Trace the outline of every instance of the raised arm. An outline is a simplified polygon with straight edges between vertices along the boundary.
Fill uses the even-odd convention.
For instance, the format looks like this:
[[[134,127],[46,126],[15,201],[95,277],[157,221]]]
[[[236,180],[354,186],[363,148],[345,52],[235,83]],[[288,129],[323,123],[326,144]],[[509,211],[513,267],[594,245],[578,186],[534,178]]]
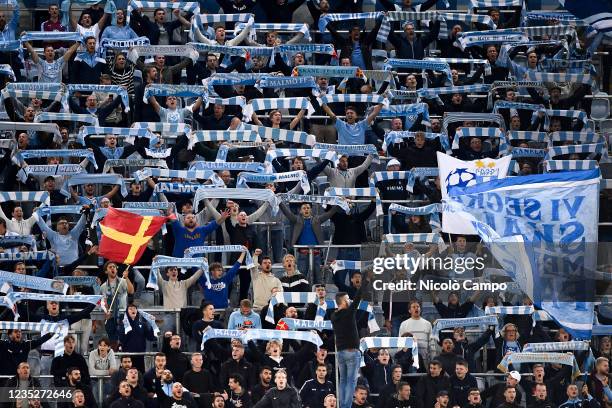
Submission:
[[[241,43],[245,40],[250,33],[251,28],[252,26],[252,22],[251,24],[247,23],[244,28],[236,37],[231,40],[226,42],[226,45],[233,46],[239,45]]]
[[[40,59],[37,53],[29,42],[24,42],[24,45],[30,54],[34,63],[37,64],[39,63]]]
[[[292,121],[290,122],[289,129],[292,130],[298,125],[305,114],[305,109],[301,109]]]
[[[257,221],[264,213],[267,209],[270,203],[266,202],[262,205],[254,212],[247,217],[247,222],[250,223]]]
[[[158,115],[161,107],[154,96],[150,96],[152,97],[149,97],[149,102],[152,106],[154,110]]]
[[[62,58],[63,58],[65,62],[68,62],[74,54],[78,49],[80,45],[80,43],[78,42],[76,42],[67,50]]]
[[[326,103],[321,106],[323,110],[332,120],[336,120],[336,116]],[[378,115],[378,112],[377,113]]]
[[[380,112],[382,110],[383,106],[382,104],[377,104],[372,110],[368,116],[367,117],[367,124],[370,125],[371,125],[374,120]]]

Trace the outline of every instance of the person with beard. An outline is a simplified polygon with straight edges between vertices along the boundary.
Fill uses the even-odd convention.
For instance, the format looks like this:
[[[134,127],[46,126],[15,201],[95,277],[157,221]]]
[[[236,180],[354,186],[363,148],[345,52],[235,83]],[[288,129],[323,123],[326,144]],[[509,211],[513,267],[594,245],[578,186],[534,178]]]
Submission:
[[[287,374],[285,370],[281,369],[275,373],[275,380],[276,386],[270,389],[259,402],[255,404],[253,408],[300,408],[301,406],[298,393],[294,388],[288,385]]]
[[[335,381],[334,374],[335,374],[333,365],[328,358],[328,345],[324,342],[314,353],[314,358],[306,363],[301,370],[295,385],[300,387],[308,380],[314,378],[316,375],[316,370],[318,366],[324,364],[327,368],[327,379],[331,381]]]
[[[111,403],[109,408],[144,408],[144,404],[140,401],[132,397],[132,388],[127,381],[122,381],[119,386],[119,391],[120,398]]]
[[[79,353],[75,352],[75,338],[71,335],[64,336],[64,353],[54,358],[52,361],[50,373],[53,377],[53,381],[56,387],[60,387],[67,383],[70,383],[70,379],[67,377],[71,374],[71,370],[75,370],[73,379],[78,377],[78,380],[72,381],[73,385],[78,382],[88,386],[91,382],[87,363],[83,356]]]
[[[355,388],[353,399],[351,407],[354,408],[372,408],[372,406],[368,399],[369,393],[368,389],[366,386],[358,384]]]
[[[185,250],[193,246],[201,246],[205,245],[205,239],[208,235],[219,227],[230,215],[230,209],[225,209],[220,215],[218,219],[211,222],[203,226],[198,226],[196,216],[193,214],[187,214],[184,218],[184,225],[175,219],[171,223],[172,228],[175,241],[172,256],[177,257],[183,257]]]
[[[250,408],[251,404],[251,399],[247,390],[245,387],[245,381],[243,377],[239,374],[233,374],[229,376],[228,384],[229,394],[226,392],[223,393],[225,399],[226,396],[226,405],[230,408]]]
[[[231,358],[222,364],[219,376],[219,380],[221,384],[227,384],[229,380],[230,375],[238,373],[245,379],[245,384],[247,389],[251,389],[256,382],[256,370],[254,366],[245,359],[245,350],[243,344],[239,342],[235,342],[232,346]]]
[[[16,370],[16,374],[12,377],[7,379],[3,386],[7,389],[16,389],[39,388],[41,387],[40,381],[32,376],[30,370],[30,365],[26,362],[20,362]],[[0,403],[0,407],[5,408],[12,408],[7,404]],[[7,398],[6,391],[0,393],[3,398]],[[47,403],[42,404],[44,408],[49,408]],[[19,405],[17,408],[21,408]]]
[[[450,388],[450,382],[447,376],[442,373],[442,366],[440,362],[436,360],[432,360],[429,364],[429,371],[427,375],[420,378],[417,383],[415,395],[417,400],[417,404],[419,408],[431,408],[435,403],[439,392],[447,390]]]
[[[133,304],[129,304],[126,310],[126,314],[128,322],[131,328],[129,332],[120,329],[118,333],[122,351],[129,353],[141,353],[146,351],[147,341],[156,341],[157,339],[149,322],[140,315],[138,311],[137,306]],[[137,368],[139,371],[144,372],[144,356],[132,356],[133,367]]]
[[[61,384],[57,383],[55,385],[59,387],[65,387],[70,388],[74,390],[78,390],[82,391],[85,397],[85,402],[88,408],[89,407],[97,408],[98,406],[94,397],[91,387],[87,384],[82,381],[81,374],[81,370],[76,367],[70,367],[66,372],[66,378],[65,382]],[[70,403],[59,403],[57,408],[70,408]]]
[[[10,329],[7,331],[8,337],[6,340],[0,340],[0,355],[4,356],[4,360],[2,364],[0,364],[0,375],[13,375],[22,363],[27,363],[29,352],[37,348],[55,335],[52,333],[48,333],[35,340],[23,341],[22,332],[20,329]]]
[[[122,381],[118,383],[127,382],[131,389],[130,397],[143,403],[141,404],[147,405],[148,401],[148,397],[146,388],[142,384],[142,380],[139,371],[135,368],[130,368]],[[120,386],[118,385],[105,401],[104,406],[107,407],[117,400],[122,397],[121,392]]]
[[[517,371],[512,371],[508,373],[505,382],[496,384],[488,387],[482,392],[481,397],[485,402],[487,399],[492,398],[491,399],[488,405],[489,408],[495,408],[504,403],[505,399],[505,391],[507,387],[512,387],[516,388],[516,401],[521,402],[522,400],[522,394],[518,388],[518,385],[521,380],[521,374]]]
[[[411,386],[406,382],[401,381],[396,384],[396,392],[389,397],[381,407],[384,408],[416,408],[417,404],[415,400],[411,394]]]
[[[268,366],[264,366],[260,368],[259,377],[259,382],[252,388],[251,393],[251,401],[253,405],[254,405],[260,401],[266,393],[270,390],[271,386],[272,374],[272,369]]]
[[[179,382],[174,382],[170,384],[171,390],[168,396],[162,387],[162,379],[156,378],[154,382],[159,408],[197,408],[196,403],[191,399],[186,398],[185,391],[181,383]],[[167,370],[164,372],[171,377],[173,375]],[[165,381],[164,385],[168,385]]]

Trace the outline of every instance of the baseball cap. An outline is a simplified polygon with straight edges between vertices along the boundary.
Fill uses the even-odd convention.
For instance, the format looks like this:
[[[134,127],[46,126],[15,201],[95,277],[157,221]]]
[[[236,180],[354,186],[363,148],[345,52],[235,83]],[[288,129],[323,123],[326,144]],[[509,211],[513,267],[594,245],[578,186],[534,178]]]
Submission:
[[[388,161],[386,166],[387,168],[391,166],[398,165],[396,166],[401,166],[401,163],[395,158]]]
[[[522,380],[521,379],[521,374],[517,371],[511,371],[508,375],[518,381]]]

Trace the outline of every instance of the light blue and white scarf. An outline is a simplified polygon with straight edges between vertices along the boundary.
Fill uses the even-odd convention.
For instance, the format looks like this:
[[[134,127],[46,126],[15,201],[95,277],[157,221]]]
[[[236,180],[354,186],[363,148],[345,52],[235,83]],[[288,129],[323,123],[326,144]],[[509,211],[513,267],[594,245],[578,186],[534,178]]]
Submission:
[[[155,337],[159,336],[160,330],[156,323],[155,317],[148,313],[138,309],[138,314],[146,321],[148,322],[152,329]],[[124,334],[128,334],[132,329],[131,325],[129,321],[129,317],[127,313],[125,313],[123,319]]]
[[[544,132],[534,131],[508,131],[506,136],[508,141],[515,140],[527,140],[539,142],[546,142],[548,138],[548,133]]]
[[[425,60],[430,61],[440,62],[449,64],[470,64],[483,65],[484,69],[485,75],[491,75],[491,69],[490,62],[486,59],[457,58],[440,58],[426,57]],[[474,15],[469,15],[461,14],[468,17]],[[484,16],[490,18],[489,16]]]
[[[181,85],[159,84],[151,84],[145,88],[145,91],[143,95],[143,102],[148,103],[149,98],[152,96],[165,96],[188,97],[201,97],[204,103],[208,103],[208,88],[204,86],[194,85]]]
[[[167,56],[173,56],[188,57],[195,63],[199,57],[199,51],[190,43],[186,45],[159,45],[137,46],[131,47],[127,55],[128,60],[134,63],[138,60],[139,57],[160,55]],[[177,3],[169,3],[172,4],[179,4]]]
[[[317,204],[326,206],[329,205],[338,206],[342,208],[346,213],[351,212],[347,202],[340,197],[336,196],[325,196],[307,195],[284,193],[276,195],[278,199],[285,203],[304,203]]]
[[[312,146],[316,143],[315,136],[308,134],[305,132],[289,130],[279,128],[275,128],[242,123],[241,125],[244,130],[253,130],[257,132],[263,140],[270,139],[274,141],[284,141]]]
[[[107,312],[107,306],[105,297],[102,295],[62,295],[38,293],[18,292],[11,292],[6,295],[15,304],[23,300],[28,300],[51,301],[62,303],[87,303],[99,306],[105,312]],[[61,281],[56,280],[56,282],[61,282],[66,288],[69,286]]]
[[[488,44],[500,44],[514,42],[520,42],[529,41],[529,39],[523,32],[518,29],[505,29],[503,30],[477,31],[460,33],[455,43],[462,51],[471,46],[480,46]]]
[[[340,198],[361,197],[375,197],[376,213],[378,215],[383,215],[382,202],[378,193],[377,189],[373,187],[359,188],[350,188],[330,187],[325,190],[325,196],[335,196]]]
[[[203,330],[202,335],[201,350],[204,350],[205,344],[208,340],[221,338],[238,339],[245,343],[246,343],[245,337],[247,333],[247,330],[239,330],[219,329],[215,329],[210,326]]]
[[[429,205],[418,207],[407,207],[394,203],[389,206],[389,217],[391,217],[391,212],[394,211],[402,214],[409,215],[429,215],[429,223],[433,232],[439,232],[441,229],[441,223],[439,213],[443,211],[442,206],[440,203],[429,204]]]
[[[459,149],[459,139],[466,137],[477,137],[498,138],[500,139],[499,146],[499,155],[501,156],[507,154],[508,147],[504,132],[498,128],[488,127],[462,127],[457,130],[455,136],[453,140],[452,149]]]
[[[446,62],[430,61],[422,60],[406,59],[390,58],[385,62],[384,69],[386,70],[390,70],[394,68],[411,69],[415,69],[423,71],[428,70],[440,71],[444,73],[446,77],[447,86],[452,86],[452,77],[449,64]]]
[[[510,7],[514,7],[523,6],[523,0],[470,0],[471,8],[487,8]]]
[[[308,88],[315,89],[317,85],[314,77],[300,76],[301,77],[289,76],[271,76],[262,78],[255,84],[255,88],[261,91],[262,89],[267,88],[274,88],[280,90],[290,88],[292,89],[297,88]]]
[[[246,105],[246,99],[244,96],[240,96],[228,98],[220,98],[208,96],[208,103],[211,104],[228,106],[229,105],[234,105],[242,107]]]
[[[264,171],[264,167],[261,163],[255,162],[215,162],[197,161],[192,164],[189,170],[207,170],[220,171],[224,170],[235,171],[246,171],[255,172],[259,173]]]
[[[412,337],[365,337],[360,340],[359,347],[362,353],[372,348],[379,349],[383,348],[387,349],[391,348],[392,349],[407,348],[411,349],[413,361],[412,367],[419,368],[419,359],[417,341]]]
[[[48,41],[52,40],[59,41],[70,41],[81,42],[82,38],[81,34],[77,32],[65,31],[67,32],[53,31],[26,31],[21,34],[19,41],[23,42],[30,41]]]
[[[214,44],[194,43],[192,42],[187,45],[196,51],[197,54],[202,53],[210,53],[223,54],[225,55],[239,57],[247,59],[249,56],[248,50],[244,47]],[[271,48],[268,52],[272,52]]]
[[[526,74],[527,79],[534,81],[561,83],[561,82],[572,83],[578,83],[590,85],[592,89],[596,89],[596,85],[595,81],[590,74],[572,73],[552,73],[532,71],[528,71]]]
[[[584,144],[603,142],[605,141],[602,135],[599,135],[596,133],[588,131],[582,131],[578,132],[572,131],[561,131],[559,132],[553,132],[549,137],[548,142],[550,147],[552,147],[554,141],[559,141],[563,142],[567,141],[578,142]]]
[[[383,104],[387,108],[389,107],[389,103],[388,99],[381,95],[373,94],[327,94],[318,99],[320,104],[339,103],[358,103],[379,104]]]
[[[520,29],[524,32],[530,37],[543,37],[541,36],[556,37],[566,36],[568,35],[575,36],[576,32],[574,27],[569,25],[552,25],[550,26],[531,26],[521,27]]]
[[[238,252],[245,253],[245,267],[248,269],[252,268],[255,266],[251,255],[249,251],[245,246],[241,245],[218,245],[214,246],[200,246],[190,247],[185,250],[184,257],[191,258],[195,255],[213,253]]]
[[[105,163],[103,170],[103,173],[108,173],[112,168],[117,167],[133,168],[138,167],[158,167],[167,168],[167,164],[165,160],[157,159],[108,159]]]
[[[337,259],[330,264],[333,274],[341,270],[362,270],[368,267],[373,264],[373,261],[364,261],[342,260]]]
[[[284,317],[280,320],[286,323],[289,330],[315,330],[320,331],[327,330],[331,331],[333,329],[331,321],[318,321],[298,319]]]
[[[321,33],[325,32],[328,24],[333,21],[360,20],[366,20],[377,19],[381,16],[385,16],[380,12],[371,12],[369,13],[331,13],[323,15],[319,18],[318,28]],[[385,43],[390,31],[390,25],[388,19],[385,18],[382,23],[376,39],[380,42]]]
[[[163,216],[163,211],[159,209],[147,208],[124,208],[123,211],[144,216]],[[105,218],[108,213],[108,208],[98,208],[95,212],[91,224],[93,226],[97,226],[99,222]],[[165,224],[161,226],[163,234],[167,233],[166,232]]]
[[[502,100],[497,100],[494,105],[492,112],[494,113],[498,113],[499,109],[510,109],[510,116],[514,116],[518,114],[517,110],[529,110],[537,113],[541,112],[545,112],[546,108],[540,104],[532,104],[528,103],[514,102]]]
[[[54,121],[65,121],[85,123],[94,126],[98,126],[98,120],[97,116],[90,114],[80,114],[65,112],[39,112],[35,117],[34,122],[36,123]]]
[[[414,104],[390,105],[388,109],[383,108],[378,115],[379,118],[389,118],[404,117],[405,123],[405,128],[410,129],[418,119],[419,115],[422,117],[421,122],[427,126],[430,126],[430,121],[428,109],[428,105],[425,103],[416,103]]]
[[[16,81],[16,78],[14,72],[12,68],[9,64],[0,64],[0,75],[5,75],[9,77],[12,81]]]
[[[83,286],[90,287],[94,290],[94,294],[99,295],[100,293],[100,286],[98,282],[98,278],[95,276],[56,276],[55,279],[62,281],[70,286]]]
[[[159,291],[159,287],[157,277],[157,272],[162,268],[174,267],[181,268],[181,272],[185,273],[187,268],[197,268],[202,270],[206,278],[208,289],[211,286],[207,258],[179,258],[159,255],[154,258],[152,263],[148,281],[146,287]]]
[[[263,78],[269,77],[271,75],[268,73],[217,73],[210,77],[202,81],[203,85],[208,86],[209,90],[214,86],[222,86],[245,85],[254,85],[258,81]]]
[[[440,31],[437,39],[448,39],[449,35],[448,22],[460,21],[466,24],[478,23],[484,25],[488,26],[491,30],[495,30],[497,27],[493,21],[490,16],[486,15],[478,14],[473,14],[446,12],[438,12],[438,17],[437,17],[440,21]]]
[[[437,244],[439,252],[443,252],[446,250],[447,246],[440,234],[436,233],[417,233],[413,234],[384,234],[384,242],[394,244],[403,244],[413,242],[417,242],[432,243]]]
[[[127,138],[140,137],[149,137],[152,141],[155,137],[148,128],[132,128],[110,127],[88,126],[84,126],[79,131],[76,137],[76,141],[82,145],[85,145],[85,137],[89,135],[113,135],[126,138],[126,142],[129,142]]]
[[[475,84],[473,85],[453,86],[449,87],[429,88],[422,88],[417,91],[417,95],[421,98],[432,99],[436,98],[438,104],[443,105],[442,101],[439,97],[439,95],[461,93],[459,94],[478,93],[486,93],[490,91],[490,84]]]
[[[385,136],[382,148],[383,148],[383,151],[387,151],[389,145],[399,143],[404,139],[414,139],[417,132],[405,131],[389,131]],[[438,138],[443,149],[448,153],[451,149],[450,142],[447,135],[441,133],[419,132],[425,135],[426,140],[430,140]]]
[[[124,107],[124,112],[129,112],[129,96],[127,90],[123,87],[119,85],[109,85],[87,84],[68,84],[67,87],[67,91],[64,98],[68,98],[72,93],[77,92],[98,92],[103,93],[116,94],[120,96],[122,100]]]
[[[26,252],[8,252],[0,253],[0,261],[52,261],[56,259],[55,253],[45,250],[46,251]]]
[[[532,315],[535,310],[533,306],[529,306],[485,306],[485,315]]]
[[[241,13],[237,14],[195,14],[192,18],[191,22],[190,37],[192,41],[196,41],[195,30],[196,26],[201,31],[203,31],[204,25],[213,26],[220,23],[237,22],[248,22],[252,26],[254,17],[253,14],[247,13]]]
[[[25,98],[29,99],[36,98],[46,100],[53,100],[57,102],[62,102],[66,89],[63,84],[49,83],[7,83],[5,87],[1,92],[4,99],[11,97],[16,99],[21,98]]]
[[[72,177],[65,182],[60,192],[67,197],[71,197],[68,188],[76,185],[95,184],[111,184],[119,186],[123,197],[127,196],[128,193],[122,176],[118,174],[79,174]]]
[[[590,70],[592,66],[592,60],[568,60],[548,58],[540,62],[540,66],[547,71],[554,71],[562,69],[567,69],[572,71],[569,72],[579,73],[583,73]]]
[[[8,248],[13,247],[17,245],[22,245],[24,244],[34,248],[36,247],[36,242],[34,236],[30,235],[7,235],[3,236],[0,236],[0,246],[6,250]],[[46,206],[41,208],[47,208]]]
[[[331,161],[334,163],[337,163],[338,157],[336,152],[322,149],[307,149],[289,148],[284,149],[272,149],[268,150],[265,160],[266,166],[270,171],[268,172],[272,172],[271,162],[279,157],[316,157]]]
[[[13,161],[17,164],[21,164],[25,163],[25,160],[32,158],[42,158],[53,157],[70,158],[74,157],[81,158],[87,158],[97,169],[97,164],[95,160],[95,157],[92,151],[85,149],[60,149],[56,150],[50,149],[42,149],[40,150],[26,150],[17,152],[13,157]]]
[[[278,211],[278,201],[272,190],[262,189],[251,189],[229,188],[204,188],[200,187],[196,192],[194,200],[195,206],[193,211],[198,212],[198,204],[201,200],[206,199],[219,198],[237,200],[243,199],[246,200],[252,200],[265,201],[269,203],[273,215],[276,215]]]
[[[527,363],[531,363],[560,364],[572,367],[572,379],[577,378],[581,373],[574,355],[572,354],[549,352],[514,352],[505,356],[497,367],[504,373],[508,371],[509,365],[513,365]]]
[[[280,23],[256,23],[251,25],[250,34],[251,39],[254,40],[256,39],[257,30],[270,31],[296,32],[300,32],[304,35],[304,39],[309,42],[312,40],[311,37],[308,24],[302,23],[304,24]],[[234,34],[238,35],[238,32],[243,30],[247,24],[241,23],[235,25],[235,30],[239,30]]]
[[[337,54],[333,45],[329,44],[283,44],[278,46],[274,47],[274,53],[279,53],[287,65],[291,66],[291,56],[297,53],[332,55],[331,65],[337,65]],[[275,64],[273,58],[268,65],[273,68]]]
[[[198,2],[182,2],[178,1],[174,2],[170,1],[154,1],[136,0],[132,0],[128,3],[127,12],[127,20],[128,24],[132,11],[136,9],[155,9],[157,8],[170,9],[174,10],[177,9],[195,14],[199,14],[200,7]]]
[[[50,198],[48,192],[44,191],[28,191],[8,192],[4,192],[0,191],[0,202],[15,201],[23,202],[34,201],[39,202],[46,205],[50,205]]]
[[[543,352],[566,351],[585,351],[590,350],[590,345],[588,341],[568,341],[564,342],[554,342],[532,343],[526,343],[523,349],[523,352]]]
[[[510,151],[511,154],[514,159],[519,158],[529,157],[540,158],[544,158],[547,153],[547,149],[526,148],[516,147],[512,147]]]
[[[179,178],[191,181],[202,179],[203,180],[211,180],[214,185],[221,187],[224,183],[214,171],[208,170],[199,171],[193,170],[175,170],[159,168],[144,168],[144,169],[136,171],[133,175],[136,181],[140,182],[149,177],[174,178]]]
[[[310,191],[310,185],[305,170],[298,170],[296,171],[292,171],[280,173],[267,174],[255,173],[250,173],[244,172],[239,174],[238,179],[236,184],[237,188],[249,188],[247,183],[256,183],[260,184],[277,183],[295,181],[299,182],[304,194],[308,194]]]
[[[100,40],[100,50],[102,55],[106,55],[106,51],[109,49],[113,49],[121,51],[126,51],[135,46],[146,46],[150,45],[150,41],[148,37],[139,37],[134,39],[125,39],[121,40],[108,38],[104,38]]]
[[[483,325],[498,327],[499,323],[497,315],[488,315],[484,316],[465,318],[438,319],[434,322],[432,330],[432,336],[437,342],[439,339],[439,332],[445,329],[459,327],[479,327]]]
[[[244,141],[251,142],[260,142],[261,140],[259,136],[255,131],[249,130],[203,130],[201,131],[193,131],[188,136],[189,140],[188,149],[191,150],[196,143],[203,142],[233,141],[244,142]]]
[[[21,55],[23,53],[22,48],[21,41],[17,40],[12,40],[10,41],[0,41],[0,52],[2,52],[19,51]]]
[[[304,65],[299,65],[294,68],[292,74],[294,76],[303,76],[324,77],[331,78],[329,77],[352,78],[363,78],[365,81],[365,76],[363,72],[359,67],[353,66],[348,67],[344,66]]]
[[[21,182],[25,183],[29,176],[71,176],[86,172],[84,168],[78,164],[58,164],[56,165],[29,165],[19,170],[17,176]]]
[[[370,155],[375,156],[374,162],[379,163],[378,152],[376,146],[372,144],[354,145],[343,145],[323,143],[316,143],[314,147],[315,149],[319,149],[331,151],[335,151],[338,155],[343,156],[343,155],[350,156],[366,156]]]
[[[318,295],[314,292],[278,292],[273,296],[271,297],[265,319],[268,322],[274,324],[276,321],[274,314],[274,306],[280,303],[287,304],[295,303],[296,304],[301,304],[314,303],[318,300]]]
[[[262,110],[285,109],[303,109],[307,111],[306,116],[308,119],[315,111],[308,97],[297,97],[295,98],[260,98],[251,100],[243,109],[243,120],[250,122],[252,118],[253,113]]]
[[[23,275],[16,273],[4,271],[0,271],[0,282],[7,283],[14,286],[47,292],[54,292],[61,293],[65,295],[68,290],[68,285],[64,284],[63,282],[56,279],[52,279],[40,278],[35,276]],[[21,252],[18,254],[26,254],[27,252]]]
[[[416,178],[415,174],[412,170],[410,171],[385,171],[375,172],[371,175],[369,180],[370,188],[374,188],[378,182],[382,181],[391,180],[406,180],[407,187],[408,191],[412,192]]]
[[[599,167],[597,161],[593,160],[545,160],[545,172],[562,171],[589,170],[595,169]]]

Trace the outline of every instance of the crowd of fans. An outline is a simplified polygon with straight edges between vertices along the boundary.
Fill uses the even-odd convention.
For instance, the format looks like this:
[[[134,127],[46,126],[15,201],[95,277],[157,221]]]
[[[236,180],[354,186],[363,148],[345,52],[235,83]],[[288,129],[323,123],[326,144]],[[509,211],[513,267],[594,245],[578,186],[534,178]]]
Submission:
[[[375,8],[385,12],[369,20],[332,20],[319,32],[320,20],[331,13],[362,13],[370,8],[361,1],[290,1],[217,0],[220,9],[209,14],[255,13],[255,21],[245,21],[241,32],[235,23],[197,25],[194,15],[168,3],[152,9],[116,4],[114,10],[98,3],[78,11],[73,3],[65,27],[59,3],[48,6],[48,17],[39,27],[19,27],[20,5],[0,13],[0,77],[6,90],[16,83],[62,84],[57,90],[68,100],[3,92],[5,136],[1,141],[2,202],[0,212],[0,260],[3,270],[42,278],[96,276],[98,285],[70,285],[68,295],[103,295],[109,310],[95,313],[95,305],[28,299],[15,305],[21,322],[69,322],[71,333],[62,338],[10,329],[0,344],[0,372],[9,388],[64,386],[74,391],[72,400],[56,403],[61,407],[162,408],[334,407],[425,408],[533,408],[603,408],[612,405],[609,365],[612,352],[610,336],[593,337],[591,349],[573,352],[588,371],[576,379],[571,367],[554,364],[522,364],[501,375],[497,366],[508,353],[520,352],[526,343],[571,341],[571,336],[552,322],[534,322],[530,315],[504,316],[500,338],[493,326],[474,334],[459,326],[435,339],[432,321],[482,315],[486,305],[531,305],[529,298],[484,294],[449,293],[445,304],[438,293],[410,293],[415,300],[392,301],[373,291],[371,268],[331,271],[332,260],[368,260],[367,244],[379,245],[382,233],[434,233],[429,216],[389,213],[390,203],[441,203],[440,181],[432,171],[413,180],[392,177],[374,181],[385,215],[377,218],[375,198],[345,199],[349,209],[308,202],[282,202],[277,213],[268,202],[238,198],[193,200],[195,189],[180,186],[217,183],[217,187],[237,188],[238,172],[228,167],[205,179],[150,175],[135,179],[132,172],[104,165],[110,160],[139,158],[172,170],[197,169],[197,162],[265,163],[274,174],[303,170],[310,192],[296,179],[263,185],[274,193],[323,195],[325,188],[369,187],[375,171],[398,172],[437,167],[437,152],[448,152],[463,160],[495,158],[506,153],[499,137],[474,135],[453,140],[456,131],[492,127],[518,132],[509,147],[526,149],[577,144],[582,140],[552,140],[560,132],[593,132],[586,119],[549,110],[590,112],[591,83],[547,84],[545,88],[520,83],[531,72],[566,72],[548,61],[563,53],[565,60],[593,60],[601,39],[580,26],[575,34],[535,36],[541,43],[513,47],[500,54],[500,44],[478,44],[462,48],[457,43],[463,32],[491,29],[480,23],[429,21],[391,21],[387,44],[377,39],[390,11],[428,11],[437,1],[376,1]],[[152,239],[140,260],[131,269],[98,256],[101,229],[98,221],[105,208],[160,201],[170,218],[166,232]],[[307,133],[320,143],[376,146],[365,154],[338,154],[336,159],[306,149],[306,153],[266,160],[269,153],[282,148],[313,148],[292,139],[232,140],[190,140],[190,131],[250,130],[249,125]],[[212,339],[200,345],[207,329],[287,329],[283,318],[314,320],[325,301],[334,299],[336,308],[326,307],[324,320],[334,327],[317,330],[321,346],[303,341]],[[313,88],[262,88],[246,82],[210,83],[231,73],[291,76],[300,65],[359,67],[356,77],[315,76]],[[273,48],[273,53],[242,56],[202,51],[197,62],[184,55],[154,55],[136,58],[116,43],[145,37],[151,46],[196,44]],[[148,268],[160,254],[181,258],[188,248],[212,244],[243,245],[249,253],[209,254],[208,272],[170,267],[158,272]],[[249,35],[254,23],[295,23],[294,13],[307,14],[313,43],[334,45],[334,55],[295,52],[285,56],[278,45],[307,43],[305,32],[280,28]],[[378,59],[381,55],[420,62],[427,57],[481,60],[450,62],[450,78],[428,69],[399,68],[384,72]],[[369,336],[412,337],[418,345],[418,357],[406,349],[370,348],[355,358],[361,338]],[[307,98],[314,109],[271,109],[251,114],[235,96],[247,103],[260,98]],[[522,7],[480,9],[500,30],[522,26]],[[27,31],[78,32],[82,40],[24,41],[17,51],[7,46]],[[447,255],[466,259],[486,252],[473,236],[453,236]],[[274,305],[274,323],[266,319],[271,300],[279,292],[316,292],[313,302]],[[480,91],[419,95],[420,90],[519,80],[491,91]],[[128,129],[135,121],[150,127],[156,137],[101,131],[77,137],[85,125]],[[520,176],[547,171],[543,155],[517,158],[510,172]],[[33,169],[71,163],[93,178],[71,185],[71,174],[39,174]],[[322,96],[341,95],[380,95],[393,104],[360,101],[323,104]],[[181,94],[187,87],[151,94],[148,89],[157,85],[202,85],[209,86],[206,98]],[[371,313],[358,307],[362,299],[382,306],[381,331],[369,334]],[[129,97],[114,92],[67,91],[70,84],[119,85]],[[54,119],[59,132],[25,126],[44,122],[39,115],[58,112],[84,115]],[[436,254],[437,246],[402,243],[400,253]],[[502,121],[488,115],[497,101],[543,105],[535,110],[519,104],[499,109]],[[19,399],[2,405],[20,408],[46,406],[57,402]],[[605,151],[564,153],[567,160],[603,159]],[[47,207],[33,198],[18,197],[7,192],[47,192]],[[393,105],[424,104],[424,111],[393,113]],[[609,66],[601,66],[599,86],[609,86]],[[147,290],[150,274],[156,274],[159,291]],[[0,306],[4,322],[13,320],[14,310]],[[94,177],[109,171],[122,177],[100,181]],[[4,285],[0,291],[27,292],[31,289]],[[529,132],[543,132],[547,139],[521,138]],[[68,214],[43,209],[72,205]],[[151,311],[155,306],[178,311],[161,315]],[[84,148],[90,153],[70,156],[66,151]],[[157,331],[144,310],[157,315]],[[601,215],[609,218],[609,203],[604,200]],[[449,124],[443,118],[456,112],[458,120]],[[447,148],[439,134],[457,143]],[[124,169],[142,170],[133,160]],[[63,343],[63,355],[56,355],[57,343]],[[541,25],[559,25],[552,17]],[[466,113],[485,115],[465,120]],[[407,132],[390,139],[389,132]],[[27,256],[45,252],[51,257]],[[27,156],[28,150],[45,154]],[[360,371],[355,384],[350,377]]]

